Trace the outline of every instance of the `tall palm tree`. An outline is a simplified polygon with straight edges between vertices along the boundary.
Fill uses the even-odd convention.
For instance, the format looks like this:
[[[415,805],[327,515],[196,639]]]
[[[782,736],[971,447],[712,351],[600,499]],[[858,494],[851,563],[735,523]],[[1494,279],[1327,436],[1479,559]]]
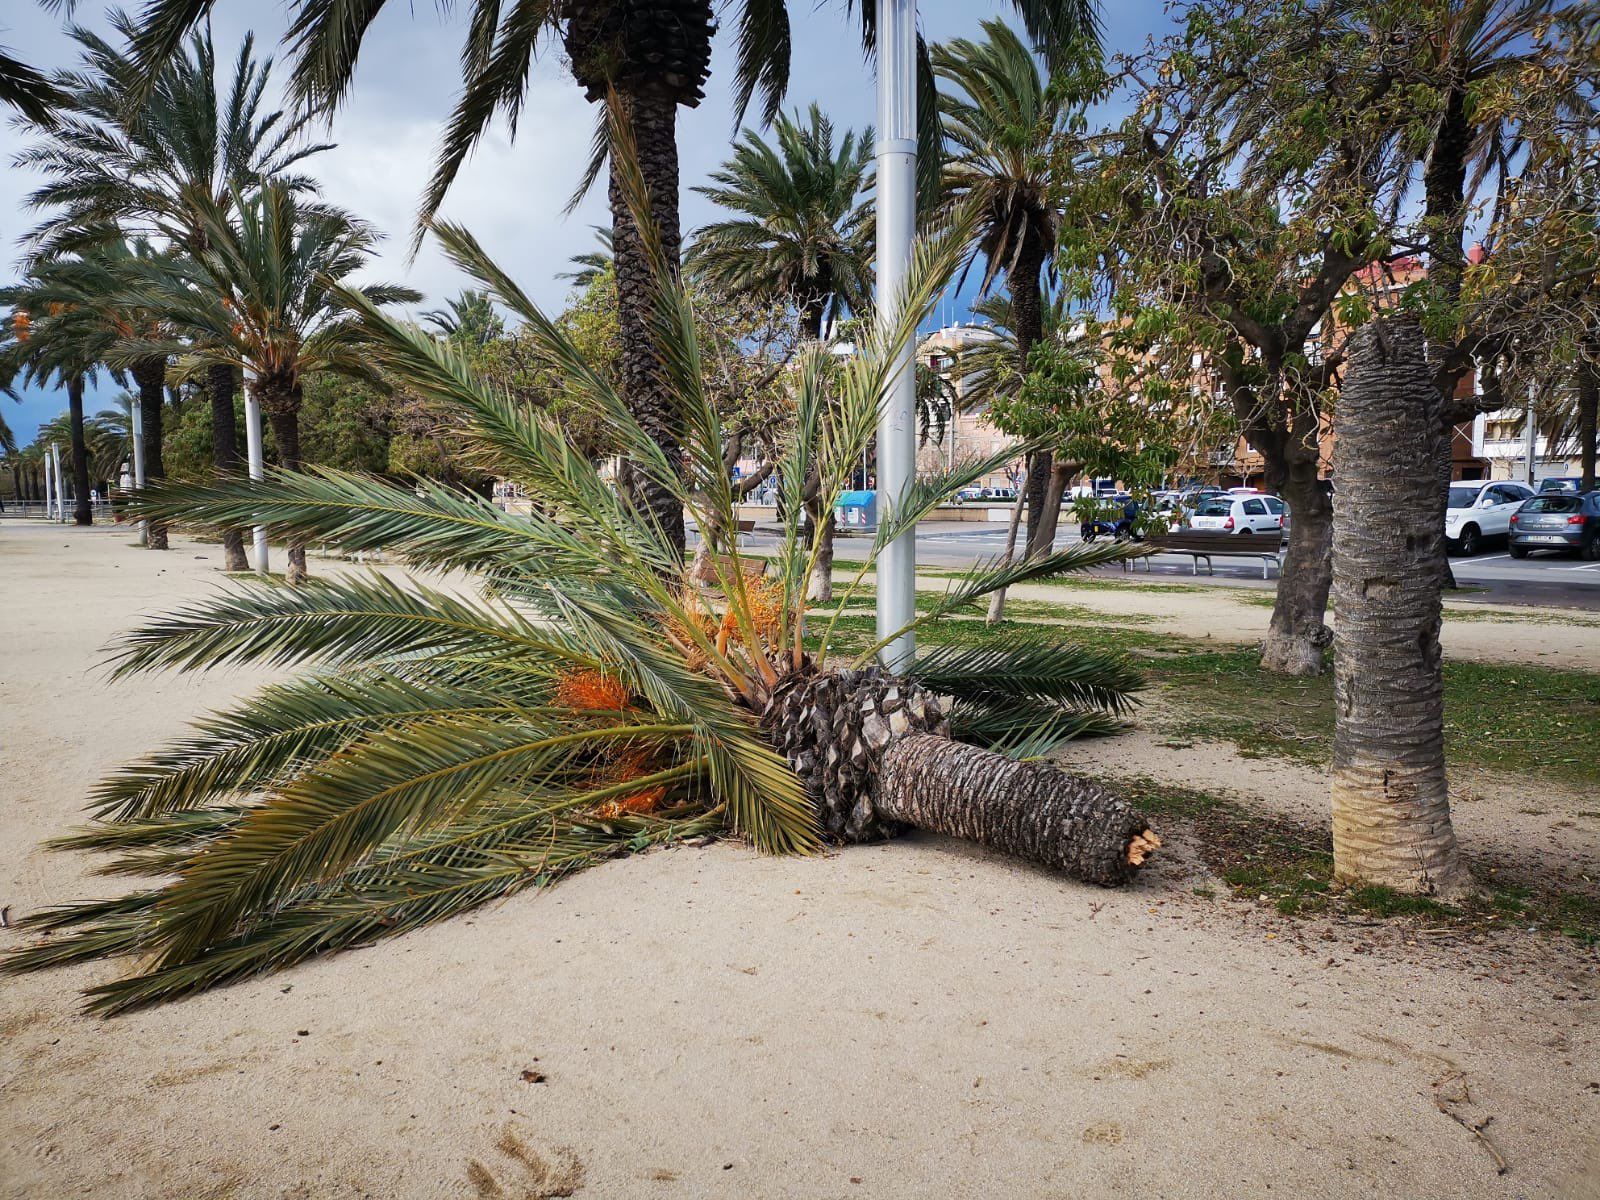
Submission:
[[[198,732],[103,782],[94,800],[103,822],[62,844],[122,851],[123,869],[172,878],[119,899],[64,906],[30,916],[23,924],[57,934],[8,958],[11,972],[128,953],[143,960],[134,976],[92,988],[92,1006],[107,1013],[150,1004],[425,924],[619,855],[706,835],[743,835],[767,853],[809,853],[822,841],[879,838],[906,824],[960,834],[1104,885],[1129,880],[1157,843],[1143,817],[1096,785],[1029,758],[1120,711],[1135,680],[1115,653],[1031,642],[932,651],[900,678],[869,665],[882,642],[838,610],[810,612],[803,593],[811,551],[790,521],[765,579],[735,553],[716,563],[717,586],[697,584],[649,509],[613,488],[548,415],[515,402],[477,377],[469,350],[387,317],[356,291],[342,298],[363,312],[373,358],[398,381],[459,414],[462,436],[485,464],[529,489],[530,513],[508,514],[469,494],[329,472],[167,487],[139,510],[213,526],[261,519],[280,536],[390,552],[413,566],[471,571],[485,588],[475,599],[376,578],[316,582],[298,590],[251,584],[155,621],[122,641],[119,671],[261,662],[319,665],[309,676],[272,686]],[[489,289],[638,461],[700,519],[732,520],[734,497],[721,455],[727,435],[703,386],[692,306],[658,244],[646,244],[656,268],[654,310],[676,399],[687,419],[686,468],[666,458],[615,388],[462,230],[440,227],[446,249]],[[831,499],[844,489],[876,422],[880,394],[960,249],[942,242],[920,253],[904,313],[841,365],[811,346],[793,373],[800,431],[781,473],[796,513],[799,483],[817,462]],[[1040,577],[1117,558],[1123,550],[1096,545],[999,572],[980,566],[917,620],[935,620],[1005,581]],[[868,563],[885,542],[988,466],[980,464],[923,482],[867,551]]]
[[[163,351],[146,349],[133,358],[123,351],[132,344],[147,347],[168,337],[166,315],[129,297],[140,272],[165,270],[172,257],[141,239],[131,244],[121,240],[102,242],[85,247],[82,252],[43,259],[36,263],[25,290],[11,300],[35,312],[55,308],[71,311],[76,317],[71,326],[86,358],[125,368],[137,388],[142,428],[141,449],[148,481],[163,478],[162,433],[168,355]],[[158,551],[168,549],[166,525],[156,521],[147,527],[147,546]]]
[[[70,31],[79,48],[78,66],[51,77],[66,114],[59,120],[31,126],[39,138],[16,158],[18,164],[45,176],[45,182],[27,198],[45,216],[24,243],[35,257],[46,257],[89,244],[126,237],[152,237],[192,254],[207,248],[204,211],[228,209],[234,195],[272,177],[297,190],[310,190],[313,182],[298,169],[305,159],[329,147],[307,140],[308,114],[292,116],[268,106],[272,62],[256,58],[251,36],[242,40],[229,77],[220,88],[209,26],[176,41],[137,105],[126,102],[144,86],[131,46],[137,28],[124,16],[112,14],[122,47],[81,26]],[[205,377],[212,413],[213,462],[219,474],[237,471],[240,461],[234,402],[238,384],[233,370],[219,363]],[[228,530],[222,535],[227,569],[246,568],[241,531]]]
[[[443,337],[461,340],[473,345],[484,346],[504,333],[504,322],[496,312],[491,299],[485,291],[468,289],[447,302],[445,308],[430,310],[422,314],[423,322],[437,330]]]
[[[799,312],[803,337],[821,339],[827,320],[837,320],[844,310],[863,312],[871,296],[872,212],[861,200],[871,180],[873,156],[871,128],[859,136],[846,130],[836,146],[832,124],[813,103],[803,120],[780,115],[774,123],[775,147],[747,128],[729,161],[711,175],[711,183],[692,189],[735,215],[705,225],[692,234],[685,267],[732,293],[753,292],[791,305]]]
[[[941,84],[939,104],[946,146],[943,186],[947,204],[972,204],[982,215],[970,249],[974,258],[981,255],[985,264],[979,292],[986,294],[1003,275],[1007,287],[1020,374],[1026,374],[1029,351],[1044,333],[1043,278],[1051,273],[1059,225],[1059,206],[1053,194],[1050,154],[1071,108],[1065,93],[1049,87],[1038,60],[1014,31],[996,19],[983,22],[984,40],[956,39],[933,48],[933,69]],[[1043,552],[1042,528],[1053,455],[1046,448],[1032,455],[1026,487],[1029,553]]]
[[[77,525],[92,525],[90,465],[85,435],[84,391],[87,383],[97,378],[108,342],[106,328],[99,311],[60,300],[53,276],[67,259],[38,265],[20,283],[0,289],[0,304],[12,308],[11,318],[0,341],[0,377],[9,387],[14,383],[46,386],[53,382],[68,391],[67,427],[75,501],[74,520]]]
[[[131,362],[156,353],[184,353],[186,370],[218,367],[241,372],[271,426],[280,464],[291,471],[301,467],[298,417],[305,375],[325,370],[374,379],[362,329],[335,292],[348,277],[365,266],[381,236],[365,222],[321,204],[305,205],[286,182],[271,181],[249,197],[233,196],[226,208],[208,203],[198,209],[206,249],[196,254],[145,267],[131,296],[144,306],[162,311],[179,339],[126,342],[120,355]],[[358,293],[373,304],[415,301],[420,294],[401,286],[364,284]],[[286,581],[297,585],[306,575],[304,544],[290,543]]]
[[[586,290],[606,273],[614,269],[614,246],[610,227],[594,226],[598,249],[571,256],[569,261],[575,269],[568,272],[557,272],[556,278],[570,281],[578,291]]]
[[[685,264],[690,271],[731,294],[752,293],[791,307],[799,313],[802,336],[814,342],[822,337],[826,318],[838,319],[844,309],[863,311],[870,292],[872,214],[860,203],[872,163],[871,130],[859,137],[847,130],[836,147],[832,123],[812,104],[805,123],[780,115],[775,122],[776,147],[747,128],[729,161],[711,175],[712,184],[694,189],[736,216],[708,224],[694,233]],[[831,509],[822,509],[817,477],[807,484],[807,513],[820,551],[810,593],[815,601],[831,597],[834,519]]]
[[[501,0],[474,0],[467,8],[461,96],[447,126],[420,213],[424,223],[435,215],[459,169],[492,121],[503,114],[515,131],[538,49],[552,35],[561,39],[573,77],[591,101],[614,97],[620,127],[648,189],[651,234],[675,266],[681,245],[676,109],[698,106],[709,71],[715,21],[712,0],[529,0],[506,6]],[[684,435],[648,327],[651,269],[612,153],[609,189],[616,257],[624,387],[634,411],[671,458]],[[351,86],[361,46],[385,0],[363,0],[357,16],[349,6],[318,0],[292,0],[289,33],[296,57],[291,90],[310,109],[331,109]],[[791,37],[788,5],[782,0],[739,0],[722,14],[736,25],[735,112],[739,119],[758,93],[765,119],[776,117],[789,83]],[[1014,0],[1031,37],[1050,54],[1098,33],[1091,0]],[[149,0],[137,47],[148,72],[176,50],[185,32],[210,11],[216,0]],[[684,524],[668,493],[642,474],[646,500],[681,551]],[[603,118],[585,186],[597,176],[617,138]],[[875,44],[875,7],[871,0],[845,0],[845,9],[858,12],[864,44]],[[924,166],[936,167],[937,116],[924,104]],[[931,83],[925,79],[921,94],[931,96]]]

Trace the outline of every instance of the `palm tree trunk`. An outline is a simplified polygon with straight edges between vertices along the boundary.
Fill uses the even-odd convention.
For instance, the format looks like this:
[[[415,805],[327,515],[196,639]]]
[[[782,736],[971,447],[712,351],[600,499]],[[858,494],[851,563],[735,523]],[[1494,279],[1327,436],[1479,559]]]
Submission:
[[[259,394],[262,411],[266,415],[272,431],[280,468],[298,472],[303,467],[298,419],[301,397],[301,389],[297,385],[286,393],[264,387]],[[286,554],[285,584],[297,587],[307,579],[306,551],[304,541],[292,540],[287,543]]]
[[[215,363],[207,371],[207,389],[210,399],[212,418],[213,463],[218,476],[234,475],[238,470],[240,461],[238,447],[237,418],[234,405],[236,378],[233,367]],[[223,533],[224,569],[230,572],[243,572],[249,569],[243,545],[242,530],[230,529]]]
[[[683,431],[647,325],[654,291],[653,267],[643,247],[614,163],[609,187],[618,300],[623,394],[633,415],[673,463],[681,459]],[[671,269],[676,272],[680,256],[679,171],[675,126],[676,102],[645,87],[618,93],[636,145],[638,168],[648,189],[652,220],[657,228],[662,251]],[[682,556],[685,544],[683,507],[668,487],[637,470],[628,473],[636,503],[654,517],[668,543]]]
[[[1025,499],[1025,495],[1014,502],[1003,553],[1000,562],[1001,567],[1009,566],[1013,562]],[[992,626],[1003,620],[1008,589],[1000,588],[992,594],[985,624]]]
[[[147,483],[165,478],[162,450],[162,428],[166,365],[166,358],[156,358],[140,362],[132,371],[137,386],[142,426],[142,449]],[[148,521],[148,549],[168,550],[168,529],[163,521]]]
[[[1043,335],[1042,295],[1039,278],[1047,249],[1028,236],[1008,272],[1007,279],[1011,302],[1013,328],[1017,340],[1019,377],[1026,377],[1031,349]],[[1047,448],[1033,455],[1023,489],[1028,504],[1026,554],[1035,554],[1045,510],[1044,501],[1054,457]]]
[[[1402,891],[1458,898],[1472,887],[1451,826],[1444,752],[1442,658],[1440,643],[1444,497],[1436,484],[1443,400],[1426,360],[1422,330],[1414,321],[1371,322],[1351,338],[1349,371],[1335,416],[1340,458],[1340,502],[1334,514],[1335,692],[1332,804],[1335,874],[1342,879],[1381,884]]]
[[[1324,620],[1332,578],[1333,507],[1330,496],[1318,478],[1315,448],[1290,460],[1277,490],[1291,510],[1290,536],[1278,583],[1271,620],[1262,649],[1261,668],[1276,673],[1302,677],[1321,674],[1325,668],[1324,651],[1331,637]]]
[[[1142,815],[1098,785],[1043,762],[1018,761],[937,734],[912,734],[893,740],[884,756],[874,802],[882,816],[915,828],[976,842],[988,848],[1050,867],[1084,881],[1108,886],[1127,882],[1142,863],[1145,854],[1159,846]]]
[[[1587,491],[1596,488],[1597,425],[1600,414],[1600,366],[1591,360],[1580,364],[1577,391],[1581,472],[1581,489]]]
[[[84,380],[80,375],[68,379],[69,417],[72,473],[75,496],[74,521],[78,526],[92,525],[88,455],[84,429]]]

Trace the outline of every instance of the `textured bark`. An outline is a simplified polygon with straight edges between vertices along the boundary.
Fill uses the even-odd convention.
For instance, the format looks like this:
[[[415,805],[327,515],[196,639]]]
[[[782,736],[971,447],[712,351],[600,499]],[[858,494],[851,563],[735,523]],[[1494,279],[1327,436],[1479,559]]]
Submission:
[[[1023,242],[1007,272],[1013,328],[1017,343],[1018,355],[1017,369],[1022,377],[1027,374],[1031,349],[1043,336],[1043,318],[1040,276],[1047,248],[1033,235],[1024,235]],[[1028,504],[1026,545],[1028,553],[1032,554],[1044,510],[1043,500],[1051,471],[1052,455],[1047,449],[1032,456],[1022,495]]]
[[[1074,469],[1070,464],[1054,460],[1048,473],[1048,479],[1040,501],[1042,510],[1038,520],[1034,524],[1034,534],[1028,548],[1029,557],[1038,557],[1052,552],[1058,528],[1063,494]]]
[[[131,371],[137,385],[142,427],[142,449],[147,484],[165,478],[164,462],[162,455],[162,431],[166,365],[164,357],[142,361]],[[168,531],[165,522],[150,520],[148,524],[147,547],[153,550],[168,550]]]
[[[816,554],[815,563],[807,586],[807,601],[813,603],[823,603],[831,600],[833,591],[832,579],[835,533],[835,519],[832,510],[822,514],[820,501],[808,500],[806,504],[808,529],[813,531],[816,541]]]
[[[875,800],[882,816],[922,829],[963,839],[1061,871],[1077,879],[1108,886],[1127,882],[1138,868],[1130,858],[1130,845],[1150,828],[1141,814],[1100,786],[1043,762],[1019,762],[943,736],[912,734],[892,741],[884,757]]]
[[[237,421],[234,404],[236,381],[234,369],[230,366],[217,364],[210,367],[207,373],[207,389],[211,406],[213,462],[216,473],[221,477],[238,472],[240,460],[238,445]],[[231,572],[242,572],[250,569],[243,546],[243,532],[237,529],[228,529],[223,533],[224,569]]]
[[[836,841],[857,842],[892,836],[907,825],[962,838],[1064,871],[1080,879],[1107,885],[1127,881],[1158,842],[1141,815],[1097,785],[1041,763],[1021,763],[951,739],[944,703],[917,684],[873,667],[857,671],[796,674],[779,683],[761,720],[769,736],[799,776],[817,807],[825,833]]]
[[[1328,494],[1316,476],[1316,464],[1296,463],[1278,490],[1291,509],[1290,537],[1279,579],[1269,631],[1263,645],[1261,665],[1264,670],[1295,676],[1311,676],[1324,672],[1324,650],[1332,639],[1324,621],[1331,582],[1332,506]]]
[[[1600,415],[1600,366],[1591,361],[1580,364],[1577,390],[1582,491],[1593,490],[1596,486],[1597,419]]]
[[[302,465],[298,418],[301,398],[300,388],[296,385],[291,388],[262,387],[257,394],[263,412],[271,425],[280,466],[286,470],[299,471]],[[305,542],[292,540],[286,546],[285,583],[296,587],[307,578]]]
[[[648,325],[654,290],[653,268],[644,250],[624,193],[614,168],[610,185],[615,269],[617,281],[622,390],[631,413],[672,463],[681,460],[684,433]],[[679,171],[675,129],[676,102],[647,89],[639,93],[623,93],[622,101],[637,147],[639,169],[648,188],[652,219],[656,225],[664,254],[674,270],[679,260],[681,241],[678,200]],[[681,556],[685,543],[683,508],[668,486],[640,471],[629,472],[635,503],[651,514],[667,541]]]
[[[1009,566],[1014,560],[1021,519],[1024,506],[1020,497],[1013,509],[1008,525],[1007,537],[1000,563],[1002,567]],[[992,595],[986,619],[987,624],[993,626],[1003,620],[1007,594],[1007,588],[999,588]]]
[[[1401,891],[1459,897],[1472,887],[1451,826],[1444,754],[1440,564],[1445,555],[1442,495],[1435,481],[1442,398],[1426,358],[1422,332],[1414,320],[1370,323],[1351,338],[1349,370],[1335,418],[1340,457],[1340,501],[1334,517],[1335,693],[1332,805],[1335,874],[1342,879],[1382,884]]]
[[[74,523],[81,526],[92,525],[88,456],[84,430],[84,381],[80,375],[69,379],[67,385],[69,404],[70,454],[74,493]]]

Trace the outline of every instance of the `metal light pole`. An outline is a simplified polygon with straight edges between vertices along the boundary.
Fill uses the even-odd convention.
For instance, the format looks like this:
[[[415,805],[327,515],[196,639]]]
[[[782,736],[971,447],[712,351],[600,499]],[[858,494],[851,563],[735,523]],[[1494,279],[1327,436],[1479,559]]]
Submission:
[[[65,521],[63,478],[62,476],[59,443],[51,443],[51,460],[53,465],[55,481],[55,495],[56,517],[57,521]]]
[[[45,455],[43,467],[45,519],[48,521],[52,519],[54,511],[54,476],[49,455]]]
[[[1525,483],[1531,490],[1535,485],[1536,420],[1535,415],[1534,400],[1535,392],[1533,386],[1530,382],[1524,432],[1524,465]]]
[[[247,387],[245,391],[245,408],[248,470],[249,476],[253,481],[261,481],[264,477],[264,465],[262,443],[262,420],[259,402],[252,389]],[[256,525],[253,531],[253,537],[257,571],[264,574],[268,572],[268,554],[266,530],[264,526]]]
[[[878,76],[878,140],[876,150],[877,258],[877,309],[881,322],[895,322],[910,261],[915,228],[916,182],[916,0],[876,0]],[[908,342],[899,355],[898,368],[882,399],[877,430],[879,513],[894,513],[913,481],[915,468],[914,342]],[[877,562],[876,628],[879,639],[887,638],[915,617],[915,529],[909,529],[885,547]],[[908,668],[915,652],[914,636],[906,632],[885,646],[880,657],[889,670]]]
[[[143,490],[146,483],[142,414],[140,400],[134,399],[130,406],[131,428],[132,432],[134,485],[136,490]],[[149,535],[149,521],[140,521],[140,543],[148,545]]]

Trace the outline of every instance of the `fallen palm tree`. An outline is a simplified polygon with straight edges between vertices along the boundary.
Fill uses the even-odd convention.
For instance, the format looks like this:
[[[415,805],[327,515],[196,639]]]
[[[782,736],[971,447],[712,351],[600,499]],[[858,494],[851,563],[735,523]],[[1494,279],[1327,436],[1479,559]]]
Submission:
[[[342,473],[279,474],[266,480],[163,486],[140,499],[140,515],[218,529],[263,524],[272,535],[356,553],[380,549],[412,568],[471,572],[482,586],[474,599],[385,576],[316,581],[297,589],[248,584],[150,623],[122,639],[116,670],[310,665],[309,675],[271,687],[99,785],[94,826],[60,845],[119,852],[111,871],[170,878],[121,898],[52,908],[25,921],[48,937],[6,960],[12,972],[113,955],[139,956],[138,973],[90,990],[94,1009],[120,1012],[403,931],[619,855],[709,835],[741,836],[768,853],[809,853],[827,841],[875,840],[910,825],[975,840],[1103,885],[1127,881],[1159,844],[1141,815],[1100,787],[1037,760],[1063,739],[1112,725],[1139,681],[1120,655],[1067,643],[995,638],[976,648],[936,648],[897,676],[873,664],[890,635],[864,644],[841,615],[884,544],[999,463],[983,460],[918,483],[879,529],[863,566],[828,608],[805,599],[819,547],[803,534],[801,489],[810,478],[837,497],[868,442],[895,358],[954,262],[959,236],[923,247],[897,326],[878,328],[846,363],[816,349],[794,371],[795,432],[779,468],[789,519],[770,562],[743,557],[733,539],[707,558],[714,581],[699,580],[635,495],[671,490],[702,530],[737,529],[720,419],[704,392],[690,301],[665,270],[659,271],[653,332],[687,434],[682,461],[667,458],[613,389],[461,229],[439,228],[446,249],[514,314],[575,392],[599,414],[629,464],[635,491],[615,488],[546,415],[527,409],[475,379],[459,349],[345,294],[364,322],[374,360],[408,387],[452,411],[485,469],[523,485],[533,503],[524,517],[434,484],[409,488]],[[1128,552],[1116,546],[1080,547],[1012,565],[979,564],[915,619],[918,627],[1007,586],[1111,561]]]

